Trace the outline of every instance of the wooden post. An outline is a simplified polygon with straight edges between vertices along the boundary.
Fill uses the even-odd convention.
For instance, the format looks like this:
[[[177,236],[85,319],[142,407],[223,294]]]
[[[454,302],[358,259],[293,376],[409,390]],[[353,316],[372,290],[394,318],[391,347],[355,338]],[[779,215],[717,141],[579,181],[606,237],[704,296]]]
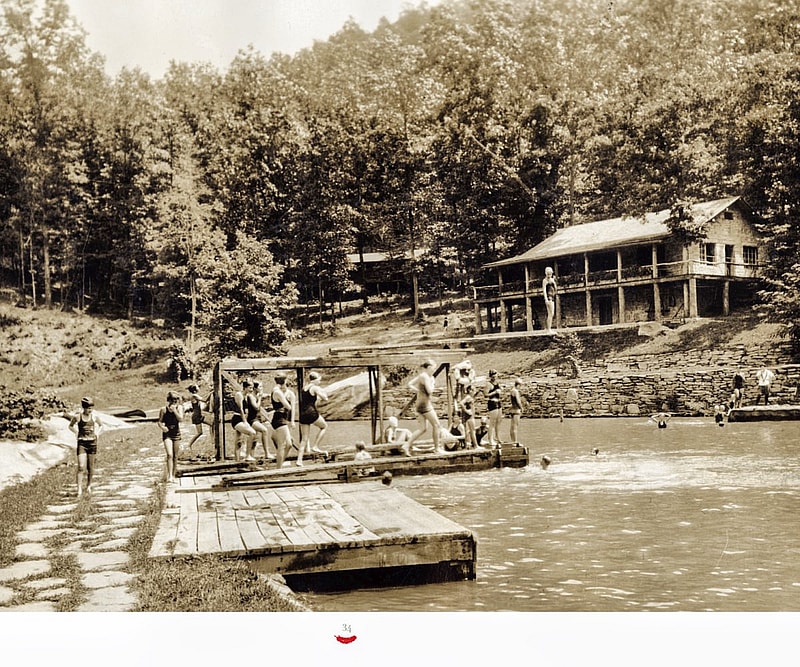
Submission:
[[[688,317],[694,318],[698,316],[697,289],[697,282],[696,278],[692,276],[688,281],[689,304]]]
[[[585,297],[586,319],[586,326],[592,326],[592,301],[589,286],[589,261],[588,254],[584,253],[584,281]]]
[[[378,416],[378,436],[377,441],[373,435],[373,444],[375,444],[382,441],[384,430],[383,420],[384,416],[384,412],[382,388],[381,384],[382,370],[381,365],[377,365],[376,370],[377,375],[376,382],[376,397]]]
[[[532,300],[530,292],[530,269],[528,264],[524,265],[525,275],[525,286],[524,290],[525,306],[526,328],[527,331],[533,331],[533,315]]]
[[[660,291],[660,287],[658,283],[654,282],[653,285],[654,316],[654,321],[662,321],[662,308]]]
[[[723,282],[723,292],[722,299],[723,315],[728,316],[730,313],[730,281],[726,279]]]
[[[454,401],[453,399],[454,393],[453,389],[452,376],[450,372],[450,368],[449,364],[445,364],[446,382],[447,401],[448,419],[448,427],[452,426],[452,419],[454,412]]]
[[[215,457],[217,461],[222,461],[225,457],[224,411],[222,385],[222,376],[220,370],[220,363],[214,365],[213,376],[213,389],[214,393],[213,418],[213,424],[212,429],[214,434],[215,444]]]
[[[474,306],[476,334],[480,335],[483,333],[482,318],[480,307],[480,304],[475,299]]]
[[[375,404],[375,394],[373,386],[374,382],[374,367],[369,365],[367,369],[368,375],[368,384],[370,399],[370,416],[371,432],[372,444],[376,444],[376,426],[377,422]]]

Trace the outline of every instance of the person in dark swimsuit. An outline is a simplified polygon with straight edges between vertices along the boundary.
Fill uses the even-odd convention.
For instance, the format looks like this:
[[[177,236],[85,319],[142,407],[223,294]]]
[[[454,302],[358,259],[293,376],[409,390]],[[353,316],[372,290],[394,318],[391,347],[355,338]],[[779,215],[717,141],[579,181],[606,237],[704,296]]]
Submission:
[[[167,405],[160,409],[157,422],[162,432],[162,439],[165,451],[167,475],[167,483],[175,482],[176,460],[181,438],[180,423],[184,417],[184,410],[179,397],[175,392],[170,391],[167,396]]]
[[[300,394],[300,408],[299,417],[300,443],[297,464],[299,466],[303,465],[303,458],[304,452],[311,452],[327,456],[327,452],[322,451],[319,446],[327,430],[327,423],[320,414],[317,405],[317,400],[328,401],[328,395],[320,386],[322,375],[316,371],[311,371],[309,375],[309,381]],[[312,445],[310,436],[312,425],[319,429]]]
[[[267,461],[270,457],[267,443],[271,439],[269,426],[263,423],[262,418],[262,405],[263,395],[260,381],[253,381],[253,391],[247,394],[244,398],[244,405],[246,413],[246,421],[256,433],[256,437],[251,437],[248,443],[248,447],[246,461],[250,462],[255,461],[254,453],[257,440],[261,442],[264,452],[264,460]]]
[[[556,281],[551,267],[545,267],[545,276],[542,282],[542,288],[544,301],[546,309],[546,331],[551,334],[555,315],[555,300],[557,289]]]
[[[520,379],[516,378],[514,382],[514,386],[510,394],[511,406],[509,412],[511,417],[510,434],[510,442],[515,443],[519,443],[518,436],[519,426],[522,410],[522,398],[520,388],[522,383]]]
[[[287,395],[286,380],[286,375],[278,374],[275,378],[275,384],[270,395],[271,404],[274,411],[271,423],[272,429],[272,438],[276,448],[276,460],[278,469],[282,467],[292,443],[291,425],[294,406]]]
[[[77,497],[82,497],[85,487],[85,493],[91,493],[91,486],[93,477],[94,461],[97,450],[97,440],[103,426],[93,410],[94,403],[91,397],[83,397],[81,401],[81,411],[71,417],[69,427],[77,436],[77,457],[78,461],[77,480]],[[82,484],[84,472],[86,476],[86,484],[84,488]]]
[[[465,387],[463,396],[460,401],[461,418],[464,425],[465,433],[465,441],[469,447],[474,448],[478,446],[478,440],[476,434],[476,425],[474,411],[474,401],[472,384]]]
[[[246,401],[245,397],[252,392],[253,388],[252,380],[246,379],[242,380],[241,390],[236,391],[233,396],[233,414],[231,420],[231,425],[236,432],[236,436],[234,448],[234,456],[236,461],[240,461],[246,457],[246,453],[250,448],[250,444],[257,434],[253,427],[248,423]]]
[[[199,388],[197,384],[192,384],[187,388],[190,393],[191,415],[191,421],[195,428],[196,433],[190,441],[187,447],[190,455],[194,444],[206,436],[204,427],[211,401],[211,393],[203,399],[199,394]]]
[[[435,385],[435,381],[432,375],[435,367],[433,360],[428,359],[422,364],[421,371],[407,386],[416,392],[416,406],[418,427],[412,434],[408,444],[410,448],[416,440],[426,432],[428,424],[432,426],[434,450],[438,452],[442,451],[440,445],[440,433],[441,427],[432,402],[432,397]]]
[[[499,446],[500,442],[500,438],[499,434],[502,417],[501,388],[497,378],[497,371],[489,370],[489,379],[490,387],[487,396],[487,408],[489,420],[489,431],[488,436],[490,448],[495,448]]]

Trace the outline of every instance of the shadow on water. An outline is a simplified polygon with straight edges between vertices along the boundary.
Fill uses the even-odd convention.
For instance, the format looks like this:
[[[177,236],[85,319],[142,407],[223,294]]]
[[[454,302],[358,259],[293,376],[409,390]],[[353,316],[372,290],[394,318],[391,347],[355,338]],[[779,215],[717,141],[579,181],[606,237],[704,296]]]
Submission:
[[[377,588],[327,594],[309,594],[313,605],[323,611],[418,610],[608,611],[643,610],[721,611],[800,610],[800,536],[795,525],[800,502],[800,463],[797,456],[798,423],[791,422],[726,424],[722,429],[709,419],[672,419],[664,430],[644,418],[617,419],[523,420],[520,439],[529,447],[532,464],[525,468],[395,479],[395,485],[409,496],[473,531],[478,541],[477,580],[425,585]],[[546,454],[552,463],[545,471],[536,463]]]

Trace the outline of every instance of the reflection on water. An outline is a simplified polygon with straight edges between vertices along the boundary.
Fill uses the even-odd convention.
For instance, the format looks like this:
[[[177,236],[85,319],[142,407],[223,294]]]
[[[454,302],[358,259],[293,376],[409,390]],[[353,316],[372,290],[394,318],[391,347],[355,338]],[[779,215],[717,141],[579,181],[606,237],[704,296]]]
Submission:
[[[477,580],[473,581],[308,596],[315,608],[326,611],[511,610],[517,611],[732,610],[800,611],[800,531],[796,530],[800,504],[800,466],[796,444],[800,426],[797,422],[716,424],[704,419],[672,419],[667,430],[641,419],[523,420],[520,439],[529,446],[532,465],[525,468],[395,479],[395,485],[413,498],[472,530],[478,538]],[[535,464],[545,453],[553,461],[546,471]],[[337,425],[342,429],[365,430],[363,424]]]

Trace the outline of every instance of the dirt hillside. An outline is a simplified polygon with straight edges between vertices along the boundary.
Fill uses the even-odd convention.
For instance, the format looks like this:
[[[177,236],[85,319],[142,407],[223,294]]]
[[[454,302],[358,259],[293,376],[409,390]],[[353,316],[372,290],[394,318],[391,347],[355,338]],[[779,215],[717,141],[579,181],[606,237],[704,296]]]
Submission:
[[[98,407],[124,405],[146,409],[158,406],[169,389],[175,388],[166,372],[170,345],[176,340],[171,333],[157,328],[139,328],[124,320],[107,320],[76,313],[25,309],[0,303],[0,385],[16,388],[32,386],[51,390],[71,404],[87,393],[95,395]],[[408,313],[399,311],[350,316],[338,319],[335,329],[312,326],[301,332],[287,345],[287,353],[294,356],[319,356],[334,347],[351,346],[362,348],[401,344],[440,347],[449,341],[452,345],[471,334],[472,313],[465,309],[449,311],[447,330],[443,325],[444,315],[433,316],[423,323],[414,322]],[[756,345],[772,343],[781,331],[777,325],[763,323],[748,312],[722,320],[700,320],[648,337],[638,336],[634,328],[623,336],[600,336],[582,352],[585,359],[631,354],[654,355],[679,351],[704,350],[732,345]],[[479,369],[495,368],[503,374],[534,375],[563,362],[562,354],[553,347],[514,345],[512,354],[506,344],[483,341],[472,359]]]

